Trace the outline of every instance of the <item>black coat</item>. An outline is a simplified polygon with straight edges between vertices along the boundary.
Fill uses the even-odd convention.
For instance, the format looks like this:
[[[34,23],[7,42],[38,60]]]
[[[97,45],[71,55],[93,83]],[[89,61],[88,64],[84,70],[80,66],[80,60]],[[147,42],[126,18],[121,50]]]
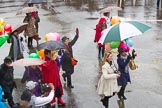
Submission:
[[[0,66],[0,84],[1,84],[4,91],[9,90],[7,89],[16,87],[16,82],[15,84],[14,79],[13,70],[14,70],[12,66],[8,67],[4,64],[3,64],[1,65]]]
[[[70,41],[67,47],[66,45],[66,50],[68,50],[62,53],[64,53],[61,64],[62,64],[62,70],[66,72],[69,72],[71,75],[74,71],[74,67],[71,63],[71,58],[73,58],[73,52],[72,47],[76,42],[78,38],[77,34],[71,42]]]

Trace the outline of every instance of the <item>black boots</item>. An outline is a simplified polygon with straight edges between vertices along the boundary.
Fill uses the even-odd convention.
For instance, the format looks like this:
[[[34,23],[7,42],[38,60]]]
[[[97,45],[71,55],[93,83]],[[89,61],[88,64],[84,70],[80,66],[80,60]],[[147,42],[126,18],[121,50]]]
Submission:
[[[120,90],[117,94],[119,99],[121,100],[123,98],[125,101],[127,99],[124,95],[125,90],[126,86],[122,86]]]
[[[102,102],[103,106],[105,106],[105,108],[108,108],[109,106],[109,100],[110,96],[105,96],[104,99],[99,100]]]
[[[117,94],[119,99],[121,100],[122,99],[126,100],[127,98],[123,95],[122,95],[119,93]]]

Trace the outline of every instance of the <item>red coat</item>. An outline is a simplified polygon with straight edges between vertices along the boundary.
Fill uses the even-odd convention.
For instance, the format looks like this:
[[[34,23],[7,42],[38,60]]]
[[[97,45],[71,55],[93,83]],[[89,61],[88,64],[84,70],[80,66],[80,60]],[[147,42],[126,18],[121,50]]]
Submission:
[[[105,22],[106,22],[105,18],[100,18],[100,19],[97,25],[96,26],[96,30],[95,37],[94,41],[97,42],[99,41],[102,35],[101,32],[103,31],[100,27],[101,24]],[[98,43],[99,46],[104,46],[102,44]]]
[[[59,69],[59,68],[56,61],[52,60],[47,57],[46,56],[44,60],[47,61],[45,63],[41,65],[42,71],[42,76],[45,83],[51,83],[55,86],[54,87],[56,91],[56,87],[59,86],[61,87],[61,92],[63,95],[63,90],[60,78]]]

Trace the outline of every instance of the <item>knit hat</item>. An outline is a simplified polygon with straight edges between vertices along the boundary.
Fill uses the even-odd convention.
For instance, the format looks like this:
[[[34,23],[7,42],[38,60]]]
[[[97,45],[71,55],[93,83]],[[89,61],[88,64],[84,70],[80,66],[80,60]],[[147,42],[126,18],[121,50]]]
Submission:
[[[65,36],[62,38],[62,42],[65,42],[65,40],[70,39]]]
[[[7,56],[6,58],[5,56],[4,63],[11,63],[12,61],[11,57]]]

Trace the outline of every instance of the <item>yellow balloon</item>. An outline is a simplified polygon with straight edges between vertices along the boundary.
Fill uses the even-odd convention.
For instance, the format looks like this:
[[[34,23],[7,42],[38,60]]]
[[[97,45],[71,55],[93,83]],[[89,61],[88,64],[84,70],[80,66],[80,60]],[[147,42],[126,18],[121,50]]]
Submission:
[[[44,37],[44,41],[47,42],[48,40],[47,33]]]
[[[6,24],[4,19],[2,18],[0,18],[0,25],[3,26]]]
[[[3,27],[1,25],[0,28],[0,32],[3,31]]]
[[[111,23],[112,25],[120,23],[120,17],[118,16],[112,16],[111,21]]]

